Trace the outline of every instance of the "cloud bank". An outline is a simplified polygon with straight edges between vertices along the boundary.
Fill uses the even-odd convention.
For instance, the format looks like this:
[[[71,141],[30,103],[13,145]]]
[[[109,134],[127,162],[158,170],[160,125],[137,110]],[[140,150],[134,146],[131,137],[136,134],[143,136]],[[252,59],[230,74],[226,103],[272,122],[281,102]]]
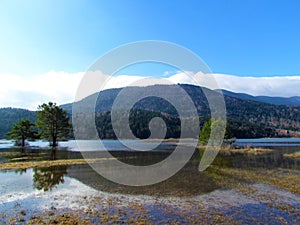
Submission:
[[[52,101],[61,104],[68,103],[73,101],[79,84],[85,73],[83,72],[73,73],[50,71],[51,72],[29,77],[13,75],[0,74],[1,83],[0,84],[0,107],[15,107],[36,110],[37,106],[45,102]],[[241,77],[232,75],[220,74],[208,74],[206,75],[199,73],[194,74],[181,72],[166,78],[164,77],[167,81],[174,83],[184,83],[204,86],[213,89],[218,88],[240,93],[246,93],[256,96],[260,95],[285,97],[300,96],[300,76],[284,76],[262,77]],[[105,86],[105,89],[112,88],[116,88],[133,85],[138,81],[147,77],[141,76],[120,75],[115,77],[111,77]],[[96,91],[91,90],[90,94]],[[99,88],[102,86],[99,83]],[[217,82],[211,82],[215,80]]]
[[[285,97],[300,96],[300,76],[282,76],[260,77],[243,77],[231,75],[223,74],[215,74],[209,75],[197,74],[193,76],[203,77],[198,79],[200,84],[201,85],[209,88],[216,89],[216,87],[212,85],[211,79],[215,79],[220,89],[225,89],[233,92],[249,94],[255,96],[262,96]],[[184,83],[193,84],[193,81],[190,77],[183,73],[179,73],[168,78],[177,83]]]

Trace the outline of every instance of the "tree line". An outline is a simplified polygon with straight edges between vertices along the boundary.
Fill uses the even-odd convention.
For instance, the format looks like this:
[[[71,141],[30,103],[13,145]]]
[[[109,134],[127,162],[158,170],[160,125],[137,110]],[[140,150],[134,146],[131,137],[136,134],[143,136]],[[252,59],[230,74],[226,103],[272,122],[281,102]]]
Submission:
[[[58,140],[67,139],[70,131],[71,124],[69,123],[69,119],[65,110],[56,105],[56,103],[50,102],[38,106],[37,116],[37,120],[35,124],[30,121],[29,119],[25,118],[19,120],[18,123],[13,125],[11,131],[7,133],[10,138],[16,140],[23,148],[26,144],[25,142],[28,138],[29,140],[40,139],[47,139],[52,147],[56,147],[58,143]]]
[[[149,123],[151,119],[155,117],[159,117],[163,119],[166,124],[167,128],[166,139],[171,138],[179,138],[181,134],[181,122],[179,117],[160,112],[138,109],[132,109],[130,113],[129,121],[129,125],[132,132],[135,136],[142,139],[146,139],[150,136]],[[261,124],[257,124],[245,121],[238,120],[236,119],[228,118],[226,122],[226,129],[225,138],[253,138],[272,137],[276,137],[277,133],[275,128]],[[116,139],[115,131],[114,131],[111,120],[111,111],[106,112],[96,113],[96,121],[95,121],[98,133],[99,139]],[[189,120],[193,120],[199,122],[202,133],[210,134],[209,128],[212,122],[210,117],[202,117],[188,118]],[[89,127],[82,120],[82,131],[86,136],[87,139],[95,137],[90,137],[89,132]],[[119,116],[120,118],[125,115],[120,114]]]
[[[56,147],[58,140],[66,140],[71,136],[72,138],[72,131],[67,112],[63,109],[54,103],[50,102],[47,104],[43,104],[38,107],[36,123],[32,123],[29,119],[20,119],[17,124],[13,125],[12,129],[8,134],[10,138],[19,141],[20,146],[25,146],[25,139],[45,139],[49,141],[51,146]],[[130,114],[129,121],[130,128],[135,136],[141,139],[145,139],[150,136],[149,123],[153,117],[160,117],[165,121],[167,128],[166,138],[179,138],[181,135],[181,122],[179,117],[160,112],[156,112],[138,109],[132,109]],[[225,138],[229,138],[233,137],[240,138],[272,137],[276,136],[276,129],[243,121],[228,119],[226,125],[226,129]],[[81,131],[86,135],[86,139],[100,138],[101,139],[115,139],[117,138],[111,122],[111,112],[104,112],[102,113],[96,113],[96,121],[95,121],[98,133],[98,137],[90,137],[89,132],[89,127],[82,121]],[[196,118],[189,118],[189,120],[199,120],[201,130],[200,137],[200,141],[203,145],[208,140],[211,129],[215,125],[221,126],[224,122],[220,121],[213,121],[208,117],[200,117]],[[120,118],[125,115],[120,114]],[[125,138],[126,134],[121,135]]]

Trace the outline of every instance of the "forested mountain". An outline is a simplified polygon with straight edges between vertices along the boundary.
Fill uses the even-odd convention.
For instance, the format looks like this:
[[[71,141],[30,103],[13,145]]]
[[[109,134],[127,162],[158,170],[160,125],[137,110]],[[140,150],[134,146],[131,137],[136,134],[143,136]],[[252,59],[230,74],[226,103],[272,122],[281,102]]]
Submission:
[[[293,131],[300,131],[300,107],[292,106],[270,104],[257,101],[248,100],[229,96],[225,94],[224,99],[226,104],[228,124],[233,136],[240,138],[263,137],[272,137],[277,136],[277,132],[284,136]],[[77,103],[80,112],[88,113],[95,110],[97,113],[97,123],[100,134],[104,138],[110,138],[114,137],[111,127],[110,120],[110,113],[113,102],[116,97],[122,89],[109,89],[88,97]],[[178,114],[175,108],[165,100],[155,97],[148,97],[136,103],[133,108],[133,115],[137,110],[141,110],[144,114],[147,112],[149,117],[151,113],[160,113],[162,118],[166,121],[165,116],[175,119],[177,119]],[[210,96],[216,96],[221,94],[219,92],[191,85],[182,84],[181,87],[186,91],[193,101],[197,110],[201,122],[206,121],[210,114],[209,105],[203,91]],[[166,95],[177,94],[171,92],[169,87],[164,85],[156,85],[144,87],[132,87],[128,88],[133,92],[163,93]],[[187,101],[187,97],[182,97],[182,95],[177,95],[181,102]],[[61,106],[70,111],[72,109],[71,104]],[[180,127],[177,125],[170,130],[174,130],[173,136]],[[90,104],[93,99],[97,99],[95,108]],[[141,125],[141,119],[136,117],[136,121]],[[103,130],[103,127],[108,128]]]
[[[131,110],[131,114],[129,118],[129,124],[132,131],[135,136],[142,139],[148,138],[150,135],[150,130],[148,129],[148,125],[150,120],[155,117],[161,117],[165,121],[167,129],[166,136],[165,138],[176,138],[180,137],[181,125],[179,117],[169,115],[164,113],[143,110],[139,109]],[[239,138],[249,138],[272,137],[276,137],[276,129],[272,127],[268,127],[264,125],[260,124],[251,123],[246,121],[242,121],[231,119],[227,119],[227,133],[226,138],[234,137]],[[97,114],[96,123],[98,134],[101,139],[115,139],[116,137],[113,131],[111,121],[111,112],[103,112]],[[201,128],[207,120],[208,122],[209,117],[201,117],[197,118],[190,118],[192,124],[194,119],[198,119]],[[87,138],[90,136],[87,134]]]
[[[26,109],[12,108],[0,108],[0,138],[4,138],[7,136],[4,134],[11,130],[12,126],[18,122],[19,120],[24,118],[28,119],[32,122],[35,122],[36,120],[36,112],[27,110]]]
[[[223,91],[227,112],[228,128],[233,136],[239,138],[269,137],[282,136],[293,134],[297,134],[300,130],[300,107],[287,105],[276,105],[246,98],[240,96],[246,94],[237,94],[233,96],[232,92]],[[167,101],[161,98],[155,97],[147,97],[137,102],[132,109],[130,115],[130,127],[135,135],[141,138],[145,138],[149,136],[148,122],[154,117],[161,117],[168,124],[167,137],[178,137],[180,134],[180,122],[176,108]],[[110,114],[113,102],[122,89],[109,89],[90,96],[76,103],[80,112],[87,115],[92,112],[96,112],[96,123],[100,138],[106,138],[111,139],[116,137],[112,129]],[[204,93],[214,96],[220,95],[220,92],[207,89],[192,85],[182,84],[181,86],[192,100],[196,108],[199,117],[200,125],[207,121],[210,115],[209,105]],[[22,109],[6,108],[0,109],[0,138],[4,138],[4,134],[10,130],[12,125],[22,118],[27,118],[33,122],[36,120],[36,112]],[[164,93],[164,95],[172,95],[183,103],[187,100],[187,96],[183,97],[179,94],[172,92],[170,86],[162,85],[155,85],[144,87],[130,87],[129,91],[135,92],[160,93]],[[60,106],[72,114],[72,104],[67,104]],[[95,107],[90,103],[95,99],[97,99]],[[88,135],[88,129],[83,127],[83,131]],[[185,110],[188,114],[189,109]]]

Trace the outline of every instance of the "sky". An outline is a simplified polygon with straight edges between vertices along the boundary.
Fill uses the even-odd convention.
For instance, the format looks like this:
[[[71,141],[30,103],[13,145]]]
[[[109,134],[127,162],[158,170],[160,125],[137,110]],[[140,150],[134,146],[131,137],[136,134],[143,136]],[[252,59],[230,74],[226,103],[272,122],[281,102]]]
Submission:
[[[263,0],[241,1],[237,0],[185,1],[168,0],[164,1],[153,0],[149,1],[130,0],[90,1],[77,0],[27,1],[6,0],[1,2],[0,9],[0,107],[15,107],[36,109],[37,105],[50,100],[62,104],[72,101],[80,80],[87,69],[100,57],[110,50],[127,43],[144,40],[160,40],[175,43],[189,49],[200,57],[209,67],[219,83],[220,87],[237,92],[245,92],[253,95],[288,96],[300,95],[297,90],[300,84],[300,26],[299,1],[271,1]],[[115,80],[116,86],[124,85],[124,79],[128,75],[165,77],[168,73],[171,80],[183,82],[187,78],[182,78],[180,71],[163,67],[147,66],[142,66],[122,71],[122,76]]]

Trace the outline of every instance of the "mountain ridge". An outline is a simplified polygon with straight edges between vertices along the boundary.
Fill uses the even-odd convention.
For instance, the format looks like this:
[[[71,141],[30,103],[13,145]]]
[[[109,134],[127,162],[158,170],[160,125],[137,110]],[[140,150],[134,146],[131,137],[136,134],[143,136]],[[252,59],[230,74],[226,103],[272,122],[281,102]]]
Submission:
[[[251,131],[247,131],[247,127],[253,129],[257,125],[261,131],[265,130],[261,137],[267,137],[276,135],[280,135],[284,136],[289,134],[293,131],[298,132],[300,131],[300,107],[287,105],[277,105],[234,97],[225,94],[224,96],[227,112],[227,118],[234,124],[236,132],[240,137],[244,137],[238,133],[240,132],[246,134],[248,138],[252,137],[260,137],[258,133],[256,133],[251,136]],[[117,89],[109,89],[88,97],[76,103],[76,107],[86,113],[95,111],[98,113],[110,112],[114,100],[122,88]],[[210,113],[209,104],[204,93],[212,96],[221,94],[217,91],[214,91],[209,89],[197,86],[185,84],[180,84],[196,106],[199,117],[209,117]],[[134,105],[133,109],[157,112],[175,117],[178,116],[177,112],[171,107],[169,103],[163,100],[159,100],[154,97],[151,98],[143,99]],[[139,92],[143,91],[149,93],[157,93],[162,92],[167,95],[171,94],[167,86],[157,85],[151,85],[153,86],[139,87],[128,87],[130,90]],[[70,111],[72,108],[72,104],[61,106]],[[95,108],[91,107],[91,101],[96,101]],[[189,99],[183,97],[180,101],[185,101]],[[273,133],[274,130],[278,131],[278,134]],[[272,128],[272,132],[266,131]]]
[[[227,114],[229,125],[233,126],[234,133],[243,137],[243,133],[248,137],[256,137],[260,136],[257,132],[263,132],[262,137],[278,135],[287,136],[294,131],[299,133],[300,129],[300,107],[289,104],[291,98],[279,98],[281,104],[278,103],[278,97],[260,96],[269,98],[265,99],[260,98],[242,93],[236,93],[224,90],[220,90],[224,96],[224,100],[226,104]],[[94,112],[94,107],[89,104],[97,98],[95,109],[98,115],[103,117],[97,121],[108,121],[110,114],[113,102],[123,88],[106,89],[102,92],[91,95],[76,103],[80,106],[82,102],[80,110],[85,113]],[[134,106],[134,110],[142,110],[143,113],[148,112],[156,112],[152,115],[157,115],[157,112],[164,116],[168,120],[171,118],[177,119],[178,113],[172,105],[163,99],[158,99],[154,97],[140,100]],[[208,118],[210,114],[209,105],[203,91],[212,95],[216,95],[221,93],[209,89],[197,86],[185,84],[179,84],[190,97],[193,101],[197,110],[198,116],[202,118]],[[8,107],[6,108],[0,108],[0,138],[5,138],[4,134],[10,130],[12,125],[18,121],[21,117],[29,117],[33,122],[36,118],[36,111]],[[130,87],[132,91],[141,89],[150,93],[156,93],[160,92],[166,94],[172,94],[166,86],[158,85],[143,87]],[[71,114],[73,103],[68,103],[60,106],[65,109]],[[256,133],[251,135],[251,130],[257,130]],[[9,113],[4,113],[5,110],[12,111]],[[111,125],[106,124],[107,128]],[[273,104],[276,100],[277,104]],[[185,101],[185,98],[180,101]],[[273,132],[276,130],[277,134]],[[111,133],[109,136],[112,137]]]
[[[285,97],[281,97],[277,96],[276,97],[270,96],[254,96],[249,94],[243,93],[239,93],[228,91],[229,90],[220,89],[221,92],[222,90],[223,95],[225,95],[242,99],[246,100],[250,100],[262,102],[270,104],[279,105],[283,105],[300,106],[300,96]]]

